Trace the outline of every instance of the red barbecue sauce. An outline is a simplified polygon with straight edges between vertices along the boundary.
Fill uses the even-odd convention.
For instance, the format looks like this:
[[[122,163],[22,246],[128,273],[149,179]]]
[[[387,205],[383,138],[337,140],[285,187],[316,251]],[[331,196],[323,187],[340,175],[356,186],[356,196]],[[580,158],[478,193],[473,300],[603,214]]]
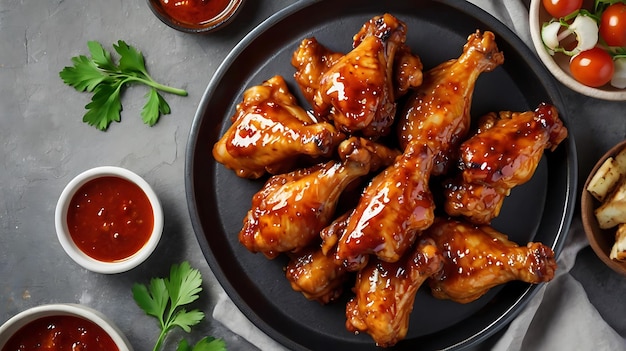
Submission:
[[[195,25],[201,25],[208,22],[222,12],[229,5],[229,0],[160,0],[162,7],[167,14],[180,22]]]
[[[2,349],[2,351],[31,351],[44,350],[67,351],[79,350],[102,351],[119,351],[111,337],[100,327],[94,323],[79,317],[66,315],[64,316],[50,316],[37,319],[27,324],[14,333]]]
[[[71,237],[80,250],[94,259],[107,262],[119,261],[130,257],[142,248],[148,240],[152,232],[154,223],[153,210],[148,198],[139,186],[123,178],[110,176],[93,179],[87,182],[74,194],[69,206],[67,217],[67,222]]]

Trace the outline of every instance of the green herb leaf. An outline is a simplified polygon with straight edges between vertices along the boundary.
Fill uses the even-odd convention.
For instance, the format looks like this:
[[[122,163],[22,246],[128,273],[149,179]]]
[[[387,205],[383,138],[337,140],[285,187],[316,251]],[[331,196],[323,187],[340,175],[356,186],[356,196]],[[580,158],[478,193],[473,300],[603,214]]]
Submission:
[[[122,108],[120,97],[120,86],[112,85],[98,85],[95,89],[90,103],[84,107],[89,111],[83,116],[83,121],[96,127],[101,130],[106,130],[111,122],[115,121],[119,123],[120,117],[120,112]]]
[[[144,285],[138,284],[134,284],[132,288],[133,296],[136,302],[140,307],[143,310],[149,315],[153,316],[159,319],[160,323],[163,324],[164,312],[166,310],[169,299],[164,279],[158,278],[151,279],[149,289]]]
[[[171,320],[170,326],[172,327],[177,326],[184,330],[185,332],[190,333],[191,327],[199,323],[204,317],[204,313],[196,309],[192,310],[188,312],[184,309],[181,309]]]
[[[70,67],[66,67],[60,72],[60,76],[65,83],[73,87],[78,91],[86,91],[91,92],[102,82],[107,79],[107,76],[100,71],[94,62],[85,56],[81,55],[71,59],[75,66]]]
[[[132,288],[133,296],[138,306],[149,315],[155,317],[159,320],[161,332],[153,350],[159,350],[168,332],[177,326],[186,332],[191,332],[191,327],[199,323],[205,316],[203,312],[196,309],[189,311],[182,307],[198,299],[201,291],[202,280],[200,272],[190,266],[188,262],[184,262],[179,265],[172,265],[169,278],[152,278],[149,287],[139,284],[134,284]]]
[[[96,66],[104,70],[115,71],[118,69],[113,61],[110,53],[105,50],[99,42],[95,41],[89,41],[87,44],[90,52],[92,56],[92,59]]]
[[[148,76],[144,61],[143,55],[137,50],[133,47],[126,44],[123,40],[119,40],[117,45],[113,44],[113,46],[116,51],[120,56],[119,65],[119,70],[126,72],[134,72],[139,73],[145,77]]]
[[[623,0],[595,0],[594,8],[594,12],[599,15],[609,6],[616,3],[623,2]]]
[[[189,304],[199,298],[198,293],[202,290],[201,285],[201,276],[199,271],[191,268],[188,262],[184,262],[179,265],[173,265],[170,271],[170,278],[165,282],[173,305],[177,306]]]
[[[179,343],[177,347],[176,351],[193,351],[192,347],[191,347],[185,339],[182,339]]]
[[[156,89],[151,88],[146,95],[147,101],[143,108],[141,113],[142,119],[147,125],[153,126],[158,120],[161,115],[165,115],[170,113],[170,108],[168,104],[164,98],[160,95]]]
[[[142,120],[150,126],[156,124],[160,116],[171,112],[168,104],[158,91],[176,94],[184,97],[188,93],[182,89],[173,88],[156,82],[148,75],[143,54],[135,48],[120,40],[112,46],[120,56],[119,65],[116,65],[110,53],[104,49],[100,43],[91,40],[87,44],[91,58],[81,55],[71,58],[73,66],[64,67],[59,74],[64,83],[80,91],[94,92],[91,102],[85,106],[88,111],[83,117],[83,121],[101,130],[107,130],[111,122],[119,122],[121,118],[120,113],[122,109],[121,100],[121,90],[128,84],[137,83],[149,86],[150,90],[147,95],[148,100],[141,112]]]
[[[176,351],[226,351],[226,346],[224,341],[220,339],[217,339],[213,337],[205,337],[199,341],[192,347],[188,344],[186,340],[183,339],[178,345]]]

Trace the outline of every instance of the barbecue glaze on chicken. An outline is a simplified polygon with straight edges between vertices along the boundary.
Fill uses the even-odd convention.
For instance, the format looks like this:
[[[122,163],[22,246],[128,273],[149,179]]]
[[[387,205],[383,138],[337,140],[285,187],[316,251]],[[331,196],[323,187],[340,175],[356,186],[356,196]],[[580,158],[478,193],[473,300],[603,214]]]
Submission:
[[[509,240],[506,235],[499,232],[489,226],[477,226],[463,221],[439,219],[423,234],[433,239],[443,256],[443,269],[432,277],[429,283],[433,296],[440,299],[448,299],[461,303],[469,303],[479,298],[492,288],[510,281],[517,280],[535,284],[549,281],[553,278],[556,267],[556,259],[552,249],[540,243],[529,242],[526,246],[521,246]]]
[[[504,59],[503,54],[498,50],[494,34],[488,31],[482,33],[478,31],[469,36],[462,53],[458,58],[447,61],[425,72],[423,82],[409,98],[405,107],[399,118],[398,129],[399,141],[402,148],[406,148],[410,142],[417,142],[428,145],[435,154],[434,158],[433,175],[440,175],[445,173],[454,154],[455,149],[468,133],[471,120],[470,109],[476,80],[484,72],[490,72],[503,63]]]
[[[347,331],[369,334],[379,347],[391,347],[407,336],[410,313],[422,307],[413,305],[420,286],[427,285],[435,298],[471,303],[496,286],[516,279],[535,284],[552,280],[556,266],[554,252],[544,244],[531,242],[521,247],[490,226],[472,224],[461,217],[487,224],[494,217],[511,188],[531,178],[545,149],[553,149],[568,135],[554,108],[543,104],[534,112],[489,114],[480,121],[476,135],[467,140],[471,121],[470,110],[476,82],[482,73],[493,71],[505,61],[492,32],[479,30],[469,35],[459,57],[440,64],[423,73],[420,57],[406,44],[407,24],[388,13],[369,19],[352,38],[352,50],[344,54],[326,48],[313,37],[304,39],[291,57],[295,80],[310,111],[301,108],[282,77],[276,76],[246,91],[231,120],[233,124],[213,147],[214,158],[241,177],[258,178],[271,175],[254,197],[238,237],[241,244],[254,253],[261,253],[270,259],[284,253],[290,258],[284,273],[293,290],[324,305],[337,301],[349,282],[355,281],[345,314]],[[435,199],[430,188],[436,176],[450,175],[444,184],[444,209],[457,218],[435,218]],[[459,169],[451,169],[458,159]],[[456,179],[448,171],[458,171]]]
[[[297,70],[294,76],[303,93],[312,106],[313,112],[320,120],[332,120],[337,129],[350,134],[358,133],[373,139],[388,134],[395,117],[397,107],[396,100],[410,88],[422,83],[422,63],[418,56],[412,54],[406,44],[406,24],[388,13],[373,18],[364,24],[360,31],[353,38],[353,50],[343,55],[330,51],[319,44],[315,38],[308,38],[302,41],[292,58],[292,64]]]
[[[446,182],[444,208],[450,216],[464,216],[474,223],[487,224],[499,214],[504,200],[515,186],[525,183],[534,175],[545,149],[554,150],[567,136],[568,132],[559,117],[555,106],[540,104],[534,111],[518,112],[503,111],[498,114],[492,113],[485,116],[481,120],[478,133],[461,144],[460,149],[460,159],[461,175]]]
[[[358,273],[356,283],[353,289],[355,296],[346,305],[346,326],[349,331],[367,332],[374,340],[379,347],[391,347],[406,336],[408,329],[410,315],[413,309],[415,296],[418,290],[427,279],[441,269],[443,262],[441,254],[432,239],[420,239],[412,250],[399,261],[394,263],[384,262],[374,258]]]
[[[376,255],[381,261],[394,262],[399,260],[413,243],[421,231],[429,227],[434,219],[434,201],[428,184],[432,167],[433,154],[429,147],[414,143],[389,167],[372,179],[371,183],[364,190],[355,209],[350,215],[337,245],[336,257],[352,271],[358,270],[366,263],[368,255]]]
[[[376,147],[375,143],[360,138],[354,137],[341,142],[339,149],[342,161],[331,161],[311,167],[273,176],[266,182],[261,190],[255,194],[252,200],[252,206],[243,222],[243,227],[239,234],[239,241],[252,252],[261,252],[272,259],[282,252],[296,252],[310,245],[319,235],[320,231],[333,220],[337,204],[342,193],[352,182],[367,174],[373,169],[385,166],[394,160],[397,153],[382,146]]]
[[[235,114],[231,118],[232,124],[213,148],[213,155],[216,161],[233,170],[238,176],[248,178],[258,178],[267,173],[276,174],[292,170],[299,157],[304,155],[314,158],[331,156],[338,144],[346,137],[331,124],[326,122],[316,123],[297,103],[295,98],[289,91],[284,78],[275,76],[259,85],[249,88],[244,93],[242,102],[237,105]]]
[[[293,290],[301,292],[308,300],[315,300],[323,304],[327,304],[338,298],[343,292],[343,286],[348,277],[347,272],[343,265],[337,263],[332,256],[324,254],[321,248],[313,246],[303,250],[297,254],[292,254],[289,262],[286,268],[286,277],[290,283]]]

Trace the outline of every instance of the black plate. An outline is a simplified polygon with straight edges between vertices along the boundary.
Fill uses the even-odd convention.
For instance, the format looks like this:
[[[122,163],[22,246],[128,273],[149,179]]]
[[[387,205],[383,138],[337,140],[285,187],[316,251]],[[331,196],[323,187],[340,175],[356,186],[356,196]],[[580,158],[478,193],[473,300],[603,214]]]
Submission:
[[[278,74],[286,78],[293,93],[301,97],[292,77],[294,70],[290,64],[291,55],[303,38],[313,36],[332,50],[347,52],[351,49],[352,36],[371,17],[388,12],[405,21],[408,27],[408,45],[421,57],[426,68],[459,56],[468,35],[477,29],[493,31],[506,62],[493,72],[480,75],[475,91],[472,114],[477,116],[489,111],[534,109],[541,101],[557,105],[567,126],[564,106],[552,79],[523,42],[501,23],[480,9],[464,1],[363,0],[321,1],[300,1],[264,22],[239,43],[219,68],[209,84],[197,111],[191,130],[186,157],[186,188],[192,223],[202,250],[212,270],[233,301],[253,323],[276,340],[293,350],[308,349],[347,350],[356,347],[364,350],[376,348],[368,334],[355,335],[345,330],[345,299],[328,306],[309,301],[291,289],[284,275],[285,259],[268,260],[262,255],[249,253],[238,241],[238,233],[252,196],[261,186],[262,182],[240,179],[213,160],[211,148],[230,124],[229,120],[245,89]],[[515,282],[494,289],[477,301],[465,305],[433,299],[425,288],[417,293],[407,338],[396,345],[396,349],[418,350],[463,348],[480,342],[510,322],[537,290],[537,286]],[[545,155],[532,181],[515,189],[505,203],[501,215],[492,225],[517,242],[541,241],[560,253],[573,212],[576,183],[576,164],[575,145],[571,135],[556,151]]]

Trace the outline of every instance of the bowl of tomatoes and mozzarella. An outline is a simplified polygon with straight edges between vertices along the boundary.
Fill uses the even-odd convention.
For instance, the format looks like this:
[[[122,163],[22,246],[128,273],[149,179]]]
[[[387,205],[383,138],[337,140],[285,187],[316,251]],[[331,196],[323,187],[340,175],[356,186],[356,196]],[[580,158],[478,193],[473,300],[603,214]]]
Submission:
[[[530,0],[529,24],[533,43],[540,59],[557,80],[576,92],[599,99],[619,101],[626,101],[626,0],[575,0]]]

